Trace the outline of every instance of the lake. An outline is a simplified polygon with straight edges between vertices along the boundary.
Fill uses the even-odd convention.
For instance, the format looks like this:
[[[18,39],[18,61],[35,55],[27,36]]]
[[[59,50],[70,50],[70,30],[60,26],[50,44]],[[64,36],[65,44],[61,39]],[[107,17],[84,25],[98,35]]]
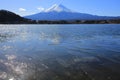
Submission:
[[[0,80],[120,80],[120,25],[118,24],[98,24],[100,25],[92,24],[91,25],[85,24],[81,24],[79,25],[0,25]]]

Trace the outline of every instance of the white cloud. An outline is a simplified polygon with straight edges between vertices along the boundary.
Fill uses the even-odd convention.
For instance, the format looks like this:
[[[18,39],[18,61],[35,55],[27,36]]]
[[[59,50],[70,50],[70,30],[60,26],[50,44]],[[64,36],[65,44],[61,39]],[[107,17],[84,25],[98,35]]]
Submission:
[[[27,10],[23,8],[19,8],[19,11],[24,12]]]
[[[38,7],[37,9],[40,11],[46,10],[42,7]]]

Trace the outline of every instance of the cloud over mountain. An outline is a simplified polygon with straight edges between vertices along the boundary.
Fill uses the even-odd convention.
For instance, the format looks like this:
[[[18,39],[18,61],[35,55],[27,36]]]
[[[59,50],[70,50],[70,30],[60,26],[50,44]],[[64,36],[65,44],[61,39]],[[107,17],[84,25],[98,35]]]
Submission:
[[[19,8],[20,13],[21,12],[25,12],[27,10],[23,8]]]

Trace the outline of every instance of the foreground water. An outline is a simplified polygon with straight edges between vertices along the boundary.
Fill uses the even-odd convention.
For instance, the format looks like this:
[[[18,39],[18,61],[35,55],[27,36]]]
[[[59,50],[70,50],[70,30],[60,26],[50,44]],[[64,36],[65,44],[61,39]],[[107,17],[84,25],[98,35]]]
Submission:
[[[110,24],[112,25],[0,25],[0,80],[120,80],[120,25]]]

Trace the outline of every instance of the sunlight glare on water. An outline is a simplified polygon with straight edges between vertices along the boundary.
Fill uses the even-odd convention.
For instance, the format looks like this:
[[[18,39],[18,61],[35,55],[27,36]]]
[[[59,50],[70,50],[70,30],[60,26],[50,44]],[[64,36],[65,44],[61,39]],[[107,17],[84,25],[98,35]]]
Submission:
[[[0,80],[67,80],[65,79],[74,80],[120,80],[120,76],[119,78],[120,72],[119,68],[120,66],[120,25],[111,24],[105,25],[107,24],[101,25],[89,25],[86,24],[82,25],[0,25]]]

